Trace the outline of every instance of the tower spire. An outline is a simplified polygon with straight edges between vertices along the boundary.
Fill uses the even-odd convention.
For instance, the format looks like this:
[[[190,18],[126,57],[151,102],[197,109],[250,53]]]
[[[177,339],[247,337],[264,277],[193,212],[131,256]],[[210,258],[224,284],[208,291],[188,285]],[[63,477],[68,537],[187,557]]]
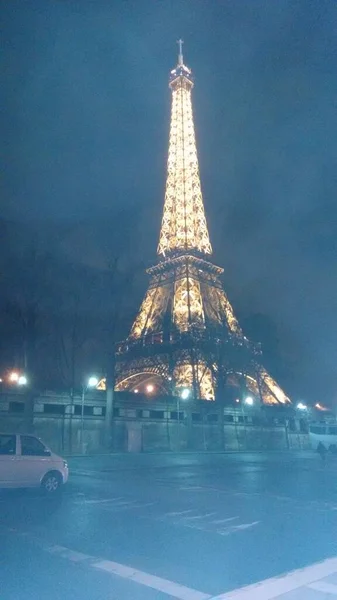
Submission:
[[[178,64],[176,68],[171,71],[169,84],[172,92],[172,102],[166,188],[163,215],[158,247],[157,251],[159,255],[196,251],[205,255],[210,255],[212,251],[207,225],[201,188],[192,109],[191,92],[194,84],[191,71],[183,62],[182,46],[183,42],[180,38],[178,42],[179,47]]]
[[[182,39],[179,39],[177,42],[177,43],[179,46],[178,64],[180,66],[184,65],[183,64],[183,54],[182,49],[183,43],[184,43]]]

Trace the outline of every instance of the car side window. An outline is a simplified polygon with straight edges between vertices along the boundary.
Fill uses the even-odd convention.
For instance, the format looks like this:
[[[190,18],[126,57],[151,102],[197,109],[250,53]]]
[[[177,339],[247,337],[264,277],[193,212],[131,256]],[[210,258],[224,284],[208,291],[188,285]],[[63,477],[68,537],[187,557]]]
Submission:
[[[0,437],[0,455],[15,455],[16,451],[16,437],[15,435],[11,435],[1,434]]]
[[[43,456],[50,455],[48,451],[42,443],[36,437],[21,435],[21,454],[24,456]]]

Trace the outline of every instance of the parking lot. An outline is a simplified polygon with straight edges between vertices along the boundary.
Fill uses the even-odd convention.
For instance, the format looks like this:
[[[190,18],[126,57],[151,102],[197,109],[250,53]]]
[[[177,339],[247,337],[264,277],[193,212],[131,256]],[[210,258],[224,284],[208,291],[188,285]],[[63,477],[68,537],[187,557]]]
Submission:
[[[121,455],[90,458],[74,458],[70,460],[70,480],[62,495],[48,500],[34,491],[2,491],[0,499],[3,567],[0,588],[0,600],[20,600],[47,595],[50,600],[79,598],[91,600],[156,599],[178,598],[192,600],[217,597],[232,598],[230,592],[259,582],[305,568],[306,599],[325,597],[308,585],[314,585],[312,566],[336,555],[337,505],[336,464],[333,458],[324,465],[312,454],[233,454],[141,455]],[[334,563],[330,562],[319,574],[333,576]],[[330,582],[329,599],[334,588],[335,584]],[[256,597],[252,588],[248,597]]]

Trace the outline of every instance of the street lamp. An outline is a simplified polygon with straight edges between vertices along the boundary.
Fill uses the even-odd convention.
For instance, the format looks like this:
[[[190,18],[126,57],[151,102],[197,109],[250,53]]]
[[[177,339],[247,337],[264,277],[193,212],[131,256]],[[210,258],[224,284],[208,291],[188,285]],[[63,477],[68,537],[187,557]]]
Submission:
[[[28,381],[27,376],[16,371],[11,371],[13,372],[9,373],[8,378],[9,383],[18,385],[19,386],[23,386],[27,385]],[[1,381],[2,383],[2,378]]]
[[[181,399],[183,400],[187,400],[189,397],[191,392],[190,391],[188,388],[184,388],[181,392]]]
[[[84,454],[83,438],[84,426],[84,411],[85,395],[89,388],[95,388],[98,384],[99,383],[99,379],[95,376],[90,376],[87,381],[87,384],[82,386],[81,409],[81,418],[80,441],[80,445],[82,454]]]
[[[11,383],[17,383],[19,379],[19,374],[15,371],[14,371],[9,374],[9,378],[8,378]]]
[[[180,401],[181,399],[185,401],[186,400],[190,397],[191,393],[190,389],[186,388],[183,388],[180,393],[180,395],[178,392],[177,401],[177,414],[178,434],[178,441],[179,451],[180,449]]]
[[[154,385],[152,384],[148,384],[146,387],[146,392],[151,393],[154,391]]]
[[[249,396],[245,398],[244,403],[247,405],[252,406],[254,403],[254,398],[250,396]]]
[[[297,405],[297,409],[302,410],[307,410],[307,405],[301,402],[300,401]]]
[[[95,376],[91,376],[88,380],[87,388],[93,388],[97,386],[99,382],[99,379]]]

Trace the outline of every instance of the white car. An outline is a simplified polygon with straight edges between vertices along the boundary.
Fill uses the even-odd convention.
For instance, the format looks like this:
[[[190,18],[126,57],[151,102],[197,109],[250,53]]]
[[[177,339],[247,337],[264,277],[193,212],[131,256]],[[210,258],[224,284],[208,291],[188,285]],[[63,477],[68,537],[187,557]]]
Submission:
[[[39,487],[49,494],[59,491],[68,479],[68,467],[67,462],[57,455],[52,452],[40,439],[33,435],[27,434],[16,434],[0,433],[0,488],[22,488]]]

